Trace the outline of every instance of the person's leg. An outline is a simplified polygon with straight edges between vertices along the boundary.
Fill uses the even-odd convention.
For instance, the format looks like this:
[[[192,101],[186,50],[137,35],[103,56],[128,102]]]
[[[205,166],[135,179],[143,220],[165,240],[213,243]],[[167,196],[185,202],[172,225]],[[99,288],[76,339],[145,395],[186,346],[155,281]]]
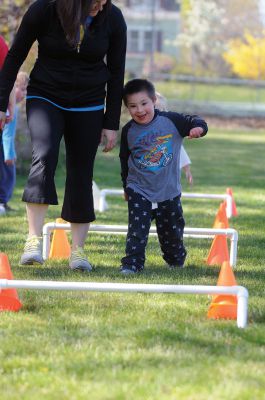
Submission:
[[[41,237],[42,233],[42,230],[44,223],[45,216],[48,208],[48,204],[41,204],[27,203],[26,206],[27,217],[28,223],[28,237],[34,236]]]
[[[57,205],[58,202],[54,179],[55,171],[57,166],[59,153],[60,143],[64,130],[65,124],[63,111],[44,100],[36,99],[29,99],[27,102],[27,113],[28,125],[30,133],[32,148],[32,162],[26,186],[23,195],[22,200],[27,203]]]
[[[103,124],[104,111],[100,111],[84,112],[67,112],[66,120],[67,122],[64,136],[66,152],[66,182],[64,200],[62,210],[62,218],[69,222],[79,224],[89,223],[95,220],[92,185],[94,162],[96,154],[100,141]]]
[[[128,193],[128,232],[126,242],[126,256],[121,259],[121,272],[125,274],[134,273],[143,270],[145,261],[145,252],[151,223],[152,213],[152,203],[140,194],[129,188],[125,191]]]
[[[12,210],[11,208],[7,206],[7,204],[10,200],[12,197],[16,181],[16,167],[14,162],[14,165],[12,165],[6,166],[7,174],[6,196],[5,206],[7,211]]]
[[[78,223],[71,223],[72,245],[71,255],[69,261],[69,265],[70,269],[75,270],[80,270],[89,272],[93,269],[91,265],[87,259],[84,252],[84,246],[87,235],[88,234],[89,224],[85,223],[84,224]]]
[[[0,203],[3,207],[3,211],[4,210],[4,206],[7,202],[9,189],[10,183],[9,185],[10,177],[10,167],[5,164],[3,146],[1,138],[0,141]]]
[[[66,166],[67,174],[64,201],[62,211],[62,218],[71,223],[72,239],[72,253],[69,262],[70,269],[79,269],[89,271],[92,269],[90,264],[87,260],[83,250],[90,223],[95,219],[93,200],[92,184],[94,161],[100,140],[103,123],[103,111],[91,112],[67,112],[67,121],[65,133],[66,161]]]
[[[6,212],[5,207],[5,173],[4,158],[3,147],[1,137],[0,139],[0,216],[3,215],[5,215]]]
[[[44,260],[42,254],[42,230],[46,213],[48,208],[48,204],[41,204],[27,203],[26,208],[28,224],[28,236],[24,247],[24,251],[21,256],[20,263],[22,265],[43,264]]]
[[[32,145],[32,163],[27,183],[23,195],[22,199],[26,204],[29,231],[28,236],[21,259],[21,264],[43,263],[42,254],[41,235],[48,204],[58,204],[54,180],[55,171],[57,166],[60,143],[64,127],[64,119],[61,111],[55,107],[44,101],[36,99],[32,99],[27,101],[27,115]]]
[[[75,250],[79,247],[84,247],[84,245],[87,235],[89,227],[89,224],[87,223],[81,224],[71,223],[72,243],[72,249]]]
[[[158,203],[158,207],[155,211],[155,217],[158,236],[163,257],[167,264],[171,267],[182,267],[184,264],[186,256],[186,250],[183,243],[183,235],[185,223],[183,216],[182,206],[181,205],[180,196],[178,196],[173,199]]]

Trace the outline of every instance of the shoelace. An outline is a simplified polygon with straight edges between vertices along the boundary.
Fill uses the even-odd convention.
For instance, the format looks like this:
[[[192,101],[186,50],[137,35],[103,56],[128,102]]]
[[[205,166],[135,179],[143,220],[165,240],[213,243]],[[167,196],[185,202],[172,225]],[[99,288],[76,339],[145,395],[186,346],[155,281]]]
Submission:
[[[25,250],[28,251],[34,251],[39,248],[40,244],[41,237],[33,236],[27,239],[25,246]]]
[[[78,261],[85,260],[87,261],[85,256],[83,248],[79,247],[77,247],[76,250],[72,251],[72,256],[70,257],[75,259],[76,260],[80,260]]]

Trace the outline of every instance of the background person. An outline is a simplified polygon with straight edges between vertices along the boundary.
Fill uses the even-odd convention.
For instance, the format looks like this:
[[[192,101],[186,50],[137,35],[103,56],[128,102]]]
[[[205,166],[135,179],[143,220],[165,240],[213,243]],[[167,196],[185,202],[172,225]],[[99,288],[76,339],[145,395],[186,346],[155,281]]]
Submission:
[[[4,118],[0,118],[0,131],[2,131],[4,127],[5,123],[7,123],[12,120],[14,112],[15,102],[15,92],[14,87],[10,94],[7,107],[8,113],[8,115],[5,115]],[[8,46],[3,37],[0,34],[0,72],[2,68],[6,57],[6,56],[8,52]]]
[[[15,107],[13,119],[9,123],[5,125],[2,136],[2,141],[0,141],[0,207],[4,208],[5,212],[13,211],[12,210],[8,203],[12,196],[16,180],[16,162],[15,139],[17,122],[18,112],[18,104],[25,98],[26,94],[27,86],[29,78],[27,73],[21,71],[18,74],[15,84],[16,107]]]
[[[180,167],[181,171],[183,169],[185,173],[186,179],[191,186],[193,183],[193,178],[190,166],[191,165],[191,161],[186,150],[185,149],[183,145],[181,146],[180,157]],[[156,91],[156,100],[157,98],[155,105],[160,111],[168,111],[168,107],[166,98],[160,93]]]
[[[92,191],[92,183],[94,160],[101,139],[106,143],[103,151],[110,151],[115,145],[119,123],[124,73],[126,46],[126,25],[120,10],[108,0],[37,0],[29,8],[23,18],[12,46],[6,58],[0,79],[0,120],[4,123],[9,94],[12,88],[17,73],[34,42],[38,40],[38,57],[31,72],[27,98],[27,116],[32,144],[32,163],[26,187],[22,198],[27,204],[27,214],[29,226],[29,233],[21,260],[21,264],[43,263],[42,254],[41,235],[48,204],[58,204],[54,179],[61,139],[64,135],[66,151],[66,177],[65,192],[61,216],[65,220],[71,222],[72,242],[72,251],[69,263],[70,268],[90,271],[92,267],[86,258],[83,249],[90,223],[95,219]]]
[[[120,150],[121,172],[125,196],[128,200],[128,231],[126,245],[126,254],[121,261],[121,274],[134,274],[143,270],[145,262],[145,251],[152,219],[155,218],[158,237],[164,259],[170,268],[183,267],[186,256],[186,251],[183,241],[183,234],[185,223],[180,199],[181,193],[179,161],[181,144],[184,137],[193,138],[198,138],[205,135],[208,129],[205,121],[197,116],[184,115],[173,112],[160,111],[155,108],[156,100],[155,89],[152,83],[144,79],[135,79],[128,82],[124,87],[123,100],[132,118],[122,129]]]
[[[15,92],[13,89],[12,91],[9,98],[8,109],[8,116],[5,115],[4,121],[0,119],[0,159],[2,159],[2,132],[6,121],[7,123],[12,120],[14,111],[15,103]],[[8,46],[3,37],[0,34],[0,72],[1,70],[7,54],[8,52]],[[6,210],[4,205],[1,201],[1,198],[0,201],[0,215],[6,214]],[[4,177],[1,171],[1,166],[0,168],[0,182],[3,181]]]

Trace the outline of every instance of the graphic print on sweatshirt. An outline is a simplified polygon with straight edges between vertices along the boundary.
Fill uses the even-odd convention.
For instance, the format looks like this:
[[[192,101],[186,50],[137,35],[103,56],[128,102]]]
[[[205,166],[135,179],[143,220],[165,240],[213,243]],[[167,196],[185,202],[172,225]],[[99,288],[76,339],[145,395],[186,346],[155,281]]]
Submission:
[[[139,136],[138,136],[132,149],[133,157],[135,161],[135,165],[140,169],[144,169],[152,171],[158,170],[166,166],[171,162],[173,158],[172,143],[173,134],[166,134],[159,132],[144,132]]]

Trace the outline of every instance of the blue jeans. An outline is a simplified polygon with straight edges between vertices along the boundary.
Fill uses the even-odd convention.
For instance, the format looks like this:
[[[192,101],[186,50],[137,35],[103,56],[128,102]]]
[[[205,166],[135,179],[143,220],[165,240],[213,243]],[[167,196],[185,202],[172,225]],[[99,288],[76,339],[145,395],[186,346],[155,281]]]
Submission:
[[[5,161],[4,160],[4,155],[2,141],[1,139],[0,146],[0,203],[6,204],[11,199],[16,181],[16,169],[15,165],[6,165]]]

